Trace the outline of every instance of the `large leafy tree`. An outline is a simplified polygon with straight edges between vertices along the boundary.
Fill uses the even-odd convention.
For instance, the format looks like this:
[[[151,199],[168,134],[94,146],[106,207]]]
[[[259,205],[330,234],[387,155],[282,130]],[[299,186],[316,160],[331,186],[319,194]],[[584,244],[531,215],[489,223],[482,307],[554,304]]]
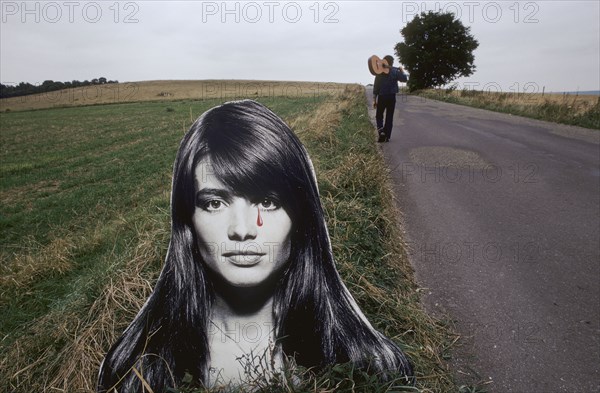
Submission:
[[[410,74],[408,85],[410,91],[444,85],[458,77],[471,75],[475,69],[473,51],[480,45],[470,33],[470,27],[466,27],[451,13],[434,12],[430,11],[419,14],[401,30],[404,40],[395,46],[396,53],[401,63],[405,65]]]

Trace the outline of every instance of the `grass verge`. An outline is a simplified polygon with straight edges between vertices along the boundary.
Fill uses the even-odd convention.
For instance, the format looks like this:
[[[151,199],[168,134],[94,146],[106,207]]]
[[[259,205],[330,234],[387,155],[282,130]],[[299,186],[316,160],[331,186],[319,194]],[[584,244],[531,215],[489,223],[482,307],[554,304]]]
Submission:
[[[92,392],[102,356],[134,316],[150,292],[162,264],[168,242],[170,173],[178,142],[193,118],[223,99],[128,103],[1,114],[0,223],[0,335],[0,390],[13,393],[50,392]],[[265,97],[258,99],[284,118],[298,134],[313,158],[340,274],[365,313],[379,330],[401,343],[414,364],[417,375],[417,391],[430,392],[457,391],[443,363],[452,339],[445,328],[424,313],[403,246],[385,162],[375,146],[372,126],[368,118],[363,88],[349,85],[335,96]],[[305,380],[304,388],[280,386],[277,391],[394,391],[394,384],[375,387],[372,381],[346,367],[338,367],[317,380]]]
[[[591,95],[547,94],[486,92],[473,90],[429,89],[416,92],[415,94],[428,98],[463,105],[532,118],[552,122],[577,126],[594,129],[600,129],[600,97]]]

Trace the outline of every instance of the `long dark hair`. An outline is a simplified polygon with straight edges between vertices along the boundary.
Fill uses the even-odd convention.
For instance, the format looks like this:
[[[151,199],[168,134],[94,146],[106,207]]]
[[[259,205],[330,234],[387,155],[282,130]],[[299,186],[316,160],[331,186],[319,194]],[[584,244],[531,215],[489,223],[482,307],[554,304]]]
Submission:
[[[197,241],[192,221],[195,205],[195,168],[202,159],[208,158],[217,179],[242,195],[260,195],[266,190],[276,191],[292,222],[291,249],[289,261],[276,287],[273,303],[274,330],[277,348],[300,365],[318,370],[329,365],[348,362],[384,375],[391,372],[412,376],[410,363],[397,345],[372,328],[342,282],[336,270],[312,164],[304,147],[288,126],[276,115],[262,104],[249,100],[224,103],[204,113],[192,126],[181,142],[174,165],[171,200],[172,225],[170,242],[164,266],[152,293],[134,320],[108,352],[99,371],[98,392],[110,392],[114,386],[121,392],[141,392],[140,374],[156,393],[178,385],[187,373],[201,383],[206,382],[209,362],[208,323],[214,295],[213,287],[197,247]]]

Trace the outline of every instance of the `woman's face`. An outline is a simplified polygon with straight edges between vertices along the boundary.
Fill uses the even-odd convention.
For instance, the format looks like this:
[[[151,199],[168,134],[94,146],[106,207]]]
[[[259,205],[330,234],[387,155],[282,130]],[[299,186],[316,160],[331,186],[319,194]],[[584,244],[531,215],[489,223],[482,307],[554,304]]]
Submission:
[[[291,219],[275,197],[267,195],[256,200],[250,200],[238,195],[216,178],[208,160],[202,160],[195,169],[196,193],[196,205],[193,216],[193,225],[198,238],[199,251],[208,268],[218,275],[227,283],[236,287],[248,287],[257,286],[276,276],[289,260],[290,246]]]

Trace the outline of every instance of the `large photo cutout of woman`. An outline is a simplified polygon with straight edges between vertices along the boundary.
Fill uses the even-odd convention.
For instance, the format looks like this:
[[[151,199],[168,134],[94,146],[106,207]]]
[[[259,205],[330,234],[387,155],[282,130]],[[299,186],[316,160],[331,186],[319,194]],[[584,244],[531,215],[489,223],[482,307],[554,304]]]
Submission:
[[[163,269],[152,293],[133,321],[107,353],[99,371],[98,392],[139,392],[150,387],[155,393],[179,386],[184,379],[202,387],[241,386],[258,370],[268,378],[295,364],[317,372],[335,364],[350,363],[383,379],[401,374],[409,385],[414,380],[411,364],[398,345],[374,329],[359,308],[337,272],[312,164],[306,150],[291,129],[267,107],[251,99],[225,103],[206,112],[194,123],[181,142],[174,165],[171,198],[171,238]],[[258,361],[261,367],[250,367]]]

